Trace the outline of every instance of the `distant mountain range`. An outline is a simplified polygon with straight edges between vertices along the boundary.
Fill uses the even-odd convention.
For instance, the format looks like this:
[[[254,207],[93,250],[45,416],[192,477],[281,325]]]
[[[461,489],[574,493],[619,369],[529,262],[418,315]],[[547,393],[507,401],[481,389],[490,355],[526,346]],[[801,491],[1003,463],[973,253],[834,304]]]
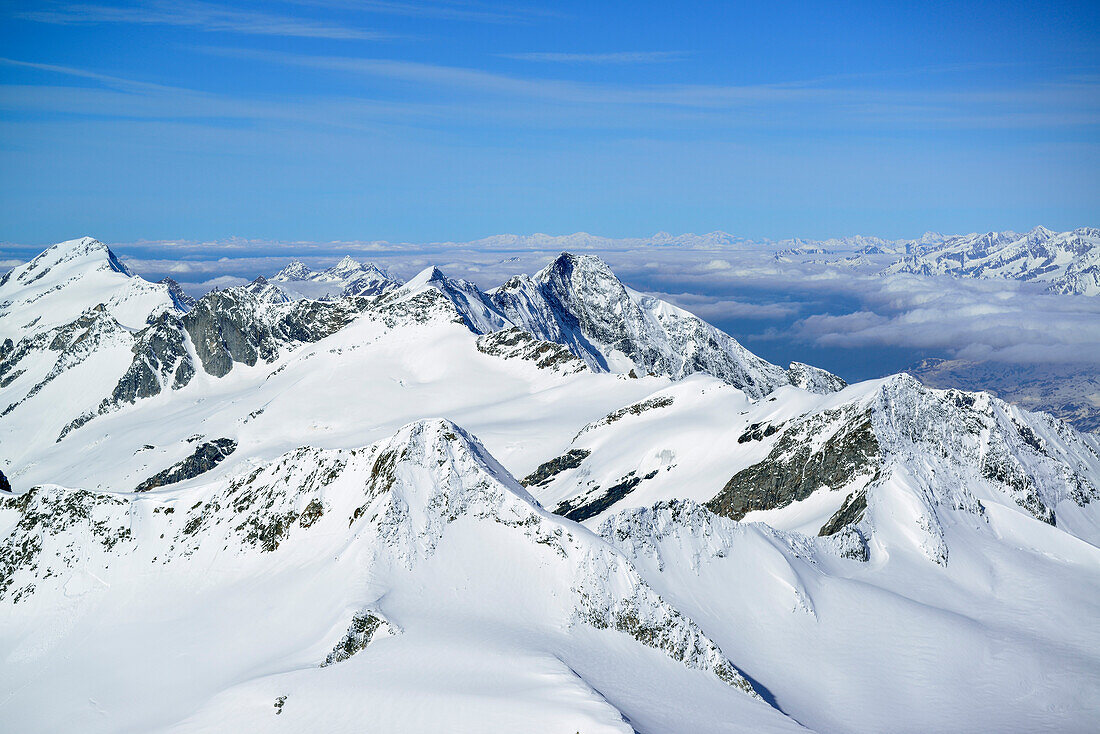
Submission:
[[[315,298],[341,296],[366,296],[382,294],[399,286],[400,282],[391,278],[386,271],[372,263],[362,264],[347,255],[333,267],[316,273],[299,261],[293,261],[268,280],[291,298]]]
[[[1025,234],[1009,231],[951,235],[929,232],[916,239],[887,239],[864,235],[820,240],[799,239],[771,240],[752,240],[719,231],[699,235],[693,234],[672,235],[664,232],[646,238],[608,238],[581,232],[569,235],[499,235],[465,243],[441,243],[481,249],[594,250],[609,251],[651,247],[671,248],[753,250],[772,252],[777,260],[812,260],[850,267],[878,267],[884,275],[901,273],[982,278],[996,278],[1043,283],[1051,293],[1100,296],[1100,229],[1085,227],[1058,233],[1038,225]],[[826,255],[844,255],[844,259],[820,257]]]
[[[935,245],[924,246],[883,270],[884,274],[909,273],[924,275],[950,275],[958,277],[997,278],[1043,283],[1051,293],[1100,296],[1100,229],[1082,228],[1058,234],[1039,226],[1027,233],[997,232],[950,237]]]

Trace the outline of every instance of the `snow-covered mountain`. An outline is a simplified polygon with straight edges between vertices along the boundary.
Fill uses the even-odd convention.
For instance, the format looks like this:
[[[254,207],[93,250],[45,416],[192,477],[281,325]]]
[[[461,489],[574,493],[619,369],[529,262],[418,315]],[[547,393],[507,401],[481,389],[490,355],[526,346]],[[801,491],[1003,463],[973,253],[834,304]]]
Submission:
[[[1081,228],[1066,232],[1053,232],[1039,225],[1026,234],[1011,232],[992,232],[949,237],[902,259],[887,268],[883,273],[911,273],[925,275],[950,275],[962,277],[1001,278],[1045,283],[1050,292],[1059,294],[1100,295],[1100,230],[1093,228]]]
[[[0,634],[8,659],[0,675],[6,682],[48,680],[5,704],[5,719],[26,730],[55,728],[160,730],[342,730],[368,719],[383,730],[618,731],[674,729],[797,731],[799,727],[768,706],[707,635],[652,590],[625,557],[590,531],[540,508],[475,439],[447,420],[422,420],[373,445],[339,452],[301,448],[236,477],[182,492],[134,495],[45,487],[0,500],[0,522],[11,528],[5,541],[0,589],[7,612]],[[97,647],[110,659],[143,658],[143,665],[104,666]],[[57,630],[60,601],[74,614]],[[19,633],[28,627],[40,630],[39,645]],[[674,693],[679,701],[671,711],[661,700]],[[79,673],[103,668],[91,681]]]
[[[346,255],[335,265],[323,271],[314,271],[300,261],[293,261],[268,279],[292,298],[299,299],[305,298],[314,299],[344,296],[373,296],[392,290],[401,284],[374,263],[360,263]]]
[[[379,294],[276,298],[287,280],[217,290],[190,304],[132,274],[100,242],[80,240],[56,246],[3,278],[0,297],[0,683],[15,695],[0,699],[0,719],[21,731],[360,731],[365,720],[382,731],[527,731],[566,732],[1090,730],[1100,712],[1100,439],[981,393],[928,389],[905,374],[853,385],[809,365],[773,366],[690,313],[628,288],[596,257],[563,254],[534,276],[518,276],[488,293],[432,268]]]
[[[430,290],[450,302],[464,324],[478,335],[515,327],[542,341],[563,345],[595,371],[623,373],[635,376],[650,374],[678,378],[701,371],[714,375],[758,398],[786,384],[796,384],[810,391],[829,392],[844,386],[843,380],[820,369],[794,363],[787,371],[754,355],[728,335],[687,312],[665,301],[628,289],[597,256],[563,253],[534,276],[519,275],[487,293],[468,281],[448,277],[435,267],[427,268],[381,301],[392,304],[420,298]]]

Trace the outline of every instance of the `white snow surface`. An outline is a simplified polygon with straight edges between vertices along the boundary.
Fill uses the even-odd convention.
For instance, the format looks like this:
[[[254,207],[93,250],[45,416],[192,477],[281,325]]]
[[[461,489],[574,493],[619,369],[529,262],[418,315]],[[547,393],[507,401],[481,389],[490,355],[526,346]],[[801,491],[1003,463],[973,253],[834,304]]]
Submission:
[[[133,277],[102,244],[88,238],[60,244],[8,275],[0,289],[0,410],[0,468],[15,490],[0,498],[0,728],[23,732],[233,731],[726,732],[1092,731],[1100,706],[1100,439],[980,393],[932,390],[903,375],[846,386],[809,365],[772,366],[692,315],[608,280],[599,260],[564,255],[534,277],[519,276],[489,294],[430,268],[402,286],[331,302],[279,301],[234,288],[241,311],[213,317],[245,319],[218,339],[244,340],[304,310],[338,325],[303,335],[298,321],[251,364],[236,360],[221,378],[204,370],[166,287]],[[95,412],[133,362],[159,354],[191,359],[196,371],[186,383]],[[138,486],[214,443],[234,444],[223,460],[189,477]],[[806,496],[759,497],[741,520],[730,517],[728,487],[747,492],[768,476]],[[177,333],[182,350],[139,353],[138,332],[149,344]],[[563,505],[593,509],[580,524],[552,512]],[[512,351],[486,348],[487,333],[519,339]],[[94,417],[59,436],[64,426],[90,409]]]

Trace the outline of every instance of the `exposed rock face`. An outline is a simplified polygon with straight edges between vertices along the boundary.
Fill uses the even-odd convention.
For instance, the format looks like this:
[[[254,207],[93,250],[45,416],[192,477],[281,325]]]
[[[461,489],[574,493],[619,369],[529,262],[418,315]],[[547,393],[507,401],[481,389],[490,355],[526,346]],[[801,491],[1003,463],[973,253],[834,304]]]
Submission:
[[[322,668],[348,659],[367,647],[375,636],[380,631],[393,634],[393,627],[381,616],[369,609],[355,613],[345,635],[336,645],[321,664]]]
[[[588,370],[587,365],[564,346],[556,343],[539,340],[528,332],[518,327],[513,327],[483,335],[478,338],[477,349],[483,353],[508,359],[521,359],[533,362],[541,369],[546,369],[563,374],[572,374]]]
[[[829,536],[834,535],[846,527],[856,525],[862,520],[867,507],[867,493],[865,488],[854,492],[848,496],[842,506],[819,531],[819,536]]]
[[[166,313],[157,317],[143,330],[136,334],[133,347],[134,361],[120,380],[109,399],[100,406],[101,412],[124,403],[134,403],[139,399],[158,395],[164,388],[178,389],[187,385],[196,372],[186,342],[186,335],[179,317]]]
[[[637,471],[631,471],[617,482],[601,492],[599,486],[594,486],[582,495],[563,501],[555,508],[554,512],[577,522],[581,522],[601,513],[632,492],[641,482],[651,479],[658,474],[658,470],[654,470],[643,476],[637,476]]]
[[[206,295],[187,313],[180,318],[204,370],[215,377],[222,377],[232,369],[234,362],[253,366],[260,360],[272,362],[280,353],[280,346],[314,342],[340,329],[369,305],[364,299],[346,299],[339,301],[262,301],[251,288],[246,287],[215,291]]]
[[[546,483],[563,471],[578,467],[591,452],[585,449],[571,449],[563,455],[542,464],[532,473],[519,482],[524,486],[538,486]]]
[[[186,293],[177,281],[169,277],[166,277],[157,282],[166,286],[174,304],[178,310],[184,312],[193,307],[197,303],[196,299]]]
[[[259,276],[250,283],[241,287],[245,290],[251,293],[262,303],[285,303],[293,300],[287,293],[277,286],[271,283],[263,276]]]
[[[629,415],[640,415],[649,411],[671,406],[674,402],[674,397],[666,395],[659,395],[617,410],[598,420],[585,425],[578,434],[578,436],[601,427],[618,421]]]
[[[277,355],[277,343],[271,328],[259,314],[259,301],[252,295],[241,291],[227,290],[208,293],[183,318],[183,322],[205,371],[216,377],[227,375],[236,361],[252,366],[261,358],[270,361]]]
[[[665,302],[628,290],[600,258],[564,253],[532,278],[517,276],[489,294],[494,306],[513,323],[521,326],[539,338],[563,344],[598,371],[610,370],[610,361],[618,352],[643,372],[680,378],[695,372],[707,372],[757,397],[789,382],[783,370],[752,354],[729,336],[692,315]]]
[[[1081,507],[1099,498],[1100,492],[1088,479],[1089,465],[1071,456],[1098,458],[1095,449],[1064,424],[1044,414],[1027,414],[986,394],[929,390],[906,374],[886,379],[872,398],[790,420],[776,434],[767,458],[737,473],[706,506],[714,512],[737,519],[752,511],[783,507],[824,488],[851,488],[843,504],[818,532],[825,537],[868,523],[876,494],[887,490],[896,474],[913,493],[915,521],[925,537],[922,547],[932,560],[946,565],[947,549],[937,508],[945,506],[981,517],[985,511],[974,493],[979,485],[1004,494],[1034,518],[1052,525],[1056,523],[1055,505],[1067,500]],[[758,425],[747,440],[769,440]]]
[[[211,470],[236,450],[237,442],[227,438],[220,438],[202,444],[196,448],[192,455],[140,483],[133,491],[142,492],[158,487],[190,479]]]
[[[881,462],[879,445],[872,430],[869,412],[849,411],[843,413],[827,412],[804,421],[783,432],[766,459],[737,473],[706,506],[715,513],[739,519],[751,511],[777,508],[806,498],[822,487],[843,487],[860,474],[873,474]],[[821,431],[839,421],[840,425],[819,447],[814,448],[815,439]]]
[[[386,271],[371,263],[367,263],[344,288],[343,295],[347,297],[364,297],[381,295],[392,291],[400,287],[401,283],[389,275]]]

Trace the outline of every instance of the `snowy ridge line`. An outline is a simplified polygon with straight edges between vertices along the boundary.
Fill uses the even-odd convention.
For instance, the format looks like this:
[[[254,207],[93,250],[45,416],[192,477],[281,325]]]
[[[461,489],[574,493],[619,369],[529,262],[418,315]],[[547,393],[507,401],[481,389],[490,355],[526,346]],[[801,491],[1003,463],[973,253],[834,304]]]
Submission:
[[[489,523],[521,538],[520,542],[557,557],[571,569],[572,623],[619,631],[689,667],[707,673],[755,698],[757,693],[698,627],[652,592],[626,559],[585,529],[545,511],[474,438],[448,420],[432,419],[412,422],[384,441],[356,450],[300,449],[240,476],[178,492],[159,490],[145,495],[39,486],[21,495],[0,497],[0,513],[15,521],[0,550],[0,597],[15,605],[62,593],[80,564],[106,585],[96,594],[108,595],[117,577],[111,567],[162,566],[182,584],[205,583],[194,576],[197,563],[209,572],[210,549],[221,547],[212,560],[223,570],[256,574],[281,561],[281,553],[309,557],[356,554],[362,573],[369,577],[378,568],[410,571],[436,554],[455,522]],[[400,621],[374,615],[390,629],[399,629]]]
[[[614,513],[687,498],[735,520],[775,522],[787,515],[800,519],[791,526],[808,535],[840,538],[848,558],[871,562],[883,544],[917,548],[925,558],[946,566],[949,553],[947,527],[960,523],[988,533],[988,507],[995,505],[1060,528],[1087,542],[1096,542],[1088,515],[1100,495],[1100,442],[1045,414],[1028,412],[983,393],[928,389],[906,374],[860,384],[825,396],[807,396],[785,407],[725,394],[704,380],[684,381],[584,426],[561,456],[546,461],[525,482],[554,510],[594,527]]]
[[[519,276],[487,294],[469,282],[446,277],[436,268],[429,268],[402,286],[372,266],[362,266],[349,258],[321,275],[292,264],[271,281],[260,278],[245,286],[213,291],[195,302],[183,300],[169,282],[150,284],[129,272],[102,242],[86,238],[56,245],[31,262],[12,271],[0,288],[6,304],[0,311],[0,384],[11,397],[1,411],[18,411],[51,380],[83,364],[93,352],[102,394],[83,396],[57,428],[52,440],[59,441],[97,417],[169,390],[182,390],[201,372],[221,379],[236,366],[273,362],[286,351],[325,338],[364,313],[394,328],[437,318],[460,322],[479,337],[509,330],[510,345],[498,338],[480,343],[484,353],[507,358],[519,356],[568,375],[580,369],[551,344],[561,345],[594,371],[681,378],[700,371],[712,374],[758,398],[787,383],[815,392],[829,392],[845,384],[822,370],[795,363],[786,371],[755,356],[729,336],[687,312],[626,288],[598,257],[562,254],[535,277]],[[273,281],[282,282],[357,282],[345,295],[318,300],[293,297]],[[30,311],[32,302],[40,315],[18,330],[13,325]],[[59,323],[56,314],[73,312],[73,320]],[[82,298],[90,302],[78,310]]]

